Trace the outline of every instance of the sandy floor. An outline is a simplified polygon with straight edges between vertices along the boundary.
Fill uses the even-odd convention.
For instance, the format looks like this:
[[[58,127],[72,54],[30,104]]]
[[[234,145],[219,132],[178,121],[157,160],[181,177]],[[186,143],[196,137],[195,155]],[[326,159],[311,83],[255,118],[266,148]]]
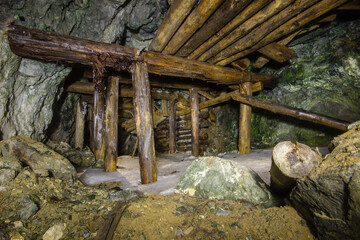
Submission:
[[[195,158],[188,154],[178,153],[174,155],[162,154],[157,156],[158,170],[158,181],[155,183],[144,185],[140,184],[140,178],[138,158],[129,156],[120,156],[118,159],[118,168],[117,172],[107,173],[100,169],[83,168],[78,170],[83,173],[79,179],[86,185],[95,185],[104,182],[110,182],[117,181],[122,183],[121,188],[125,190],[131,190],[155,194],[165,195],[172,194],[176,185],[180,178]],[[270,183],[270,174],[271,158],[272,150],[254,150],[251,154],[241,155],[237,153],[232,153],[220,154],[219,157],[239,162],[244,165],[249,167],[259,174],[262,179],[268,184]]]

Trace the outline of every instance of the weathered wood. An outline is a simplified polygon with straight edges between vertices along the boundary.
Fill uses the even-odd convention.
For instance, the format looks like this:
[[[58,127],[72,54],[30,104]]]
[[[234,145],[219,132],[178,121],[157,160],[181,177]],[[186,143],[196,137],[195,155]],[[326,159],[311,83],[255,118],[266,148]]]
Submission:
[[[149,47],[149,50],[159,52],[163,50],[183,21],[187,16],[190,12],[192,8],[197,1],[198,0],[175,0],[171,5],[156,33],[156,34]]]
[[[76,124],[75,131],[75,148],[82,149],[84,146],[84,137],[85,123],[86,107],[86,103],[80,100],[77,102],[76,109],[76,121],[75,126]]]
[[[240,103],[239,125],[239,141],[238,146],[240,155],[241,154],[246,154],[250,153],[251,149],[250,148],[250,141],[251,119],[251,106],[244,104]],[[252,83],[245,83],[241,85],[240,86],[240,93],[250,96],[252,95]]]
[[[295,144],[289,141],[279,143],[274,147],[272,157],[272,163],[270,172],[271,178],[271,187],[280,192],[286,192],[291,190],[295,186],[296,180],[308,175],[313,168],[319,165],[323,158],[317,153],[312,150],[309,146],[299,143]]]
[[[181,26],[173,36],[165,48],[164,47],[163,53],[172,55],[176,53],[183,44],[199,29],[209,17],[220,5],[224,0],[202,0],[196,7],[189,15]]]
[[[209,116],[209,112],[207,111],[201,110],[199,114],[199,119],[202,120],[206,120]],[[191,121],[191,115],[189,114],[185,115],[182,115],[177,118],[181,120],[184,121]]]
[[[225,26],[219,31],[210,38],[195,50],[188,56],[188,59],[196,59],[207,50],[232,31],[238,26],[262,8],[268,3],[272,0],[254,0],[253,2],[249,4],[246,8]]]
[[[90,121],[89,125],[90,139],[90,148],[93,152],[95,148],[94,135],[94,107],[93,105],[89,105],[89,109],[88,109]]]
[[[258,50],[258,52],[280,63],[286,62],[287,61],[295,57],[296,57],[296,52],[293,50],[288,48],[281,44],[277,43],[274,42]]]
[[[171,100],[170,102],[169,100],[169,152],[170,154],[174,154],[176,150],[176,115],[175,104],[175,100]]]
[[[259,56],[261,57],[258,57],[255,61],[253,65],[253,68],[261,68],[270,61],[270,59],[264,56]]]
[[[225,1],[205,23],[184,45],[180,48],[176,55],[178,56],[185,57],[187,56],[200,45],[220,29],[231,20],[252,1],[250,0],[225,0]]]
[[[260,41],[255,44],[253,41],[250,45],[251,47],[245,50],[239,52],[238,48],[235,52],[238,52],[231,56],[216,63],[217,65],[224,66],[234,61],[235,60],[243,57],[278,39],[294,32],[308,23],[314,20],[329,11],[339,6],[348,0],[328,0],[326,1],[322,1],[310,7],[304,11],[294,17],[270,33]]]
[[[99,90],[94,91],[93,99],[94,99],[93,115],[94,117],[94,125],[93,129],[94,129],[93,133],[94,141],[94,147],[93,152],[96,160],[104,160],[105,154],[105,146],[103,137],[104,133],[103,125],[104,123],[104,89],[102,84]]]
[[[200,153],[199,146],[199,102],[198,89],[194,88],[190,90],[191,113],[191,117],[192,135],[191,141],[192,145],[192,156],[198,157]]]
[[[106,123],[105,142],[106,146],[105,156],[104,167],[105,172],[111,172],[116,171],[117,158],[118,150],[118,101],[119,85],[119,81],[117,77],[108,77],[108,83],[106,103],[106,111],[105,115]]]
[[[207,98],[208,99],[212,99],[215,97],[213,96],[209,93],[205,91],[199,90],[198,93],[203,96]]]
[[[146,63],[139,62],[135,62],[132,71],[132,75],[134,94],[134,109],[136,122],[136,126],[138,141],[138,147],[140,168],[141,180],[142,184],[146,184],[158,181],[157,180],[157,174],[155,152],[154,137],[154,133],[152,119],[150,87],[148,76],[147,65]]]
[[[244,59],[240,59],[231,63],[232,66],[237,68],[242,71],[244,71],[249,68],[249,67],[251,63],[251,61],[247,58],[242,58]]]
[[[261,81],[265,84],[276,85],[279,78],[247,72],[243,72],[233,69],[221,67],[197,61],[185,59],[173,56],[168,56],[160,53],[150,52],[142,52],[138,55],[137,50],[129,47],[86,40],[68,36],[63,36],[43,31],[25,28],[20,26],[10,26],[8,33],[9,44],[14,53],[21,56],[48,61],[61,61],[74,62],[102,68],[109,67],[119,70],[129,68],[133,62],[143,62],[147,63],[149,72],[160,75],[164,75],[199,79],[219,84],[238,84],[242,81]]]
[[[314,113],[300,109],[289,107],[279,104],[249,96],[243,95],[235,92],[232,96],[233,99],[240,102],[256,107],[271,111],[272,112],[281,114],[312,122],[341,130],[346,131],[349,123],[336,119],[326,116]]]
[[[244,38],[248,34],[252,36],[254,31],[255,32],[265,37],[264,33],[256,29],[260,28],[256,26],[260,26],[265,25],[269,28],[274,29],[274,28],[269,22],[271,17],[276,18],[277,14],[278,13],[294,1],[295,0],[274,0],[258,12],[255,15],[248,19],[242,24],[207,51],[199,57],[199,61],[208,61],[213,62],[213,56],[219,56],[216,54],[222,54],[222,50],[227,51],[226,48],[239,39]],[[269,30],[267,29],[264,30],[262,27],[262,31],[266,31],[268,34]],[[254,34],[254,38],[259,36],[255,35]],[[285,15],[280,13],[281,16]]]
[[[260,82],[255,82],[257,83],[253,83],[252,86],[252,93],[259,92],[257,91],[262,91],[263,89],[263,84]],[[229,89],[230,88],[234,90],[239,90],[239,88],[240,90],[239,85],[229,85]]]
[[[350,11],[356,10],[360,10],[360,2],[357,0],[351,0],[353,1],[349,1],[349,2],[344,4],[337,8],[337,9],[342,10],[352,10]]]

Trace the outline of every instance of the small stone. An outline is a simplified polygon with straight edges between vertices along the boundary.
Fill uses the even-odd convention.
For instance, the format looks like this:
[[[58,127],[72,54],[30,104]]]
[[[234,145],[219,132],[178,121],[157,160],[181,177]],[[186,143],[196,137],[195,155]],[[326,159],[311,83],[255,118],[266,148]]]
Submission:
[[[184,231],[184,235],[188,235],[192,232],[194,228],[192,226],[188,228]]]
[[[184,236],[183,232],[181,228],[179,228],[176,230],[176,234],[179,238],[180,237]]]
[[[227,215],[231,214],[232,211],[230,210],[225,210],[219,207],[219,208],[216,209],[216,216],[229,216]]]
[[[20,204],[24,207],[20,209],[20,215],[21,219],[27,219],[34,215],[38,210],[39,208],[35,202],[31,199],[29,195],[25,195],[22,199],[20,203]]]
[[[20,221],[15,221],[14,223],[14,227],[15,229],[19,228],[23,228],[23,223]]]
[[[18,232],[13,232],[11,233],[10,234],[10,239],[13,240],[24,240],[25,238]]]
[[[4,184],[4,183],[12,181],[16,176],[16,171],[11,169],[0,169],[0,185]]]
[[[67,225],[64,223],[59,223],[61,224],[57,224],[49,228],[45,233],[42,238],[42,240],[57,240],[61,239],[64,233],[64,231]]]

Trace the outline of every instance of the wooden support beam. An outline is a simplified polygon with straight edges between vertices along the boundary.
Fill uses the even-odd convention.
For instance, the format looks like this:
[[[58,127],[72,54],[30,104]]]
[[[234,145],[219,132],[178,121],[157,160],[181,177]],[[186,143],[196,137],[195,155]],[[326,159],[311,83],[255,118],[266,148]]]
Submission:
[[[82,149],[84,146],[84,140],[85,120],[86,110],[87,104],[85,103],[80,100],[77,102],[76,109],[76,118],[75,137],[75,148]]]
[[[207,50],[231,32],[238,26],[257,12],[272,0],[254,0],[242,11],[232,20],[227,24],[219,31],[210,38],[195,50],[188,56],[188,59],[196,59]]]
[[[199,142],[199,100],[198,89],[194,88],[190,90],[191,113],[191,117],[192,135],[191,139],[192,147],[192,156],[198,157],[200,155]]]
[[[194,50],[215,33],[231,20],[249,4],[253,0],[225,0],[225,1],[205,23],[184,45],[180,48],[176,55],[178,56],[185,57],[187,56]]]
[[[105,172],[111,172],[116,171],[118,149],[118,101],[119,85],[119,81],[117,77],[109,77],[108,80],[107,96],[106,101],[106,111],[105,115],[106,123],[105,140],[106,146],[104,168]]]
[[[173,36],[163,51],[164,54],[168,54],[172,55],[176,53],[183,44],[199,29],[209,17],[220,5],[224,0],[202,0],[196,7],[189,15],[181,26]]]
[[[348,0],[323,0],[314,5],[313,5],[291,19],[270,33],[260,41],[255,44],[252,42],[249,49],[239,51],[239,48],[233,46],[236,51],[230,54],[235,54],[220,61],[216,63],[217,65],[224,66],[255,51],[268,44],[275,41],[280,38],[287,35],[292,33],[299,29],[308,23],[316,19],[322,15],[346,2]],[[239,42],[235,43],[238,44]]]
[[[171,5],[164,19],[156,32],[156,34],[149,47],[149,50],[159,52],[163,50],[179,27],[185,18],[187,17],[197,0],[175,0]]]
[[[349,2],[344,4],[337,8],[337,9],[342,10],[360,10],[360,2],[357,0],[351,0],[353,1],[349,1]]]
[[[221,54],[223,50],[226,51],[226,48],[239,39],[243,38],[248,34],[255,38],[259,37],[254,34],[254,37],[252,32],[256,32],[256,34],[260,34],[263,36],[265,31],[267,34],[270,30],[262,28],[261,30],[264,32],[261,32],[257,26],[261,25],[259,24],[265,25],[269,28],[273,29],[276,27],[268,24],[268,22],[272,20],[267,20],[273,16],[275,19],[278,13],[294,1],[295,0],[274,0],[254,15],[225,37],[215,45],[199,57],[199,61],[208,61],[213,62],[213,59],[209,59],[217,54]],[[281,14],[282,17],[286,14]]]
[[[94,92],[93,96],[94,102],[93,113],[94,125],[93,129],[94,129],[93,133],[94,141],[94,147],[93,152],[96,160],[104,160],[105,154],[105,146],[103,137],[104,131],[103,127],[104,121],[104,90],[103,85],[100,85],[101,88],[95,91]]]
[[[241,103],[240,104],[239,125],[239,141],[238,146],[240,155],[241,154],[246,154],[250,153],[251,149],[250,148],[250,143],[251,121],[251,110],[252,112],[251,106]],[[245,95],[251,96],[252,94],[252,83],[245,83],[241,85],[240,86],[240,92]]]
[[[174,154],[176,151],[176,115],[175,104],[175,100],[170,100],[169,103],[169,152],[170,154]]]
[[[344,131],[347,131],[347,127],[349,123],[336,119],[326,116],[314,113],[300,109],[289,107],[279,104],[274,103],[253,97],[245,95],[238,93],[234,93],[231,97],[235,100],[249,105],[267,110],[272,112],[281,114],[312,122],[334,128]]]
[[[213,96],[207,92],[205,91],[199,90],[198,93],[208,99],[214,99],[214,96]]]
[[[12,50],[16,55],[48,61],[63,61],[80,63],[86,65],[104,68],[111,67],[117,70],[128,69],[133,62],[145,62],[148,66],[149,72],[159,75],[164,75],[199,79],[218,84],[238,84],[242,81],[249,81],[253,82],[262,81],[266,85],[275,86],[278,82],[278,78],[249,72],[242,72],[234,69],[217,66],[197,61],[184,59],[179,57],[165,55],[160,53],[150,52],[139,52],[135,49],[129,47],[86,40],[68,36],[63,36],[43,31],[14,26],[9,26],[8,35],[9,43]]]
[[[147,64],[142,62],[135,62],[133,66],[132,72],[132,76],[134,93],[134,109],[136,122],[136,126],[138,141],[139,160],[140,168],[141,180],[142,184],[146,184],[158,181],[157,180],[157,174],[155,153],[154,136],[153,122],[151,106],[150,86],[149,81],[147,68]]]
[[[296,57],[296,52],[293,50],[288,48],[281,44],[275,42],[265,46],[258,50],[260,53],[280,63],[286,62],[287,61],[295,57]]]

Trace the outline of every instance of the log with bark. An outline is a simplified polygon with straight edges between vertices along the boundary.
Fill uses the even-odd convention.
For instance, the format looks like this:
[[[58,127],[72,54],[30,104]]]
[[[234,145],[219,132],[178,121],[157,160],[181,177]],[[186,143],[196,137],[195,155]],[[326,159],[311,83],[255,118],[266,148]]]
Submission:
[[[280,192],[287,192],[293,188],[296,184],[296,180],[308,175],[313,168],[319,165],[322,160],[322,156],[314,151],[308,146],[297,142],[295,144],[289,141],[285,141],[279,143],[274,147],[272,157],[272,163],[270,172],[271,176],[271,187]]]
[[[238,84],[242,81],[261,81],[272,86],[278,82],[278,78],[270,76],[248,72],[242,72],[234,69],[217,66],[198,61],[183,59],[183,58],[152,52],[141,52],[133,48],[112,44],[98,42],[67,36],[63,36],[48,32],[12,25],[8,31],[8,38],[11,49],[14,53],[20,56],[38,59],[46,61],[65,61],[73,63],[79,63],[97,68],[104,69],[108,66],[119,71],[121,70],[130,69],[135,62],[143,62],[147,63],[149,72],[159,75],[164,75],[199,79],[219,84]]]

